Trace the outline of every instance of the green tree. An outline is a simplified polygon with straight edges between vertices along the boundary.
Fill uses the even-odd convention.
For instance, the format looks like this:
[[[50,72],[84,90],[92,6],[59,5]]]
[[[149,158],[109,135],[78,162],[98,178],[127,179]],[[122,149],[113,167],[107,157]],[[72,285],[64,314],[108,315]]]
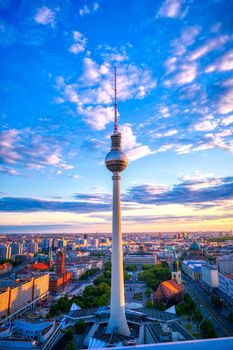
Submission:
[[[74,334],[73,333],[73,329],[71,328],[67,328],[69,329],[64,330],[64,332],[66,336],[66,340],[68,341],[72,341],[73,339]]]
[[[233,323],[233,312],[230,312],[228,316],[229,321]]]
[[[163,311],[166,310],[167,306],[163,303],[161,302],[157,304],[156,303],[156,308],[159,310]]]
[[[75,347],[73,343],[72,342],[68,342],[70,343],[67,343],[66,350],[75,350]]]
[[[96,274],[100,271],[98,268],[93,268],[87,271],[83,274],[80,276],[79,280],[85,280],[92,276]]]
[[[58,305],[57,304],[53,304],[50,309],[50,312],[49,312],[52,318],[53,317],[55,316],[58,315]]]
[[[211,321],[207,320],[204,320],[200,327],[201,330],[204,338],[216,338],[217,336],[217,334],[213,325]]]
[[[201,312],[196,308],[193,313],[193,317],[192,318],[194,322],[199,323],[201,322],[203,318]]]
[[[125,269],[127,270],[125,271],[137,271],[137,266],[132,264],[131,265],[127,265]]]
[[[86,323],[82,320],[78,320],[80,321],[76,322],[75,326],[75,330],[77,334],[82,334],[84,332],[86,325]]]
[[[146,307],[149,308],[153,308],[153,304],[151,300],[149,299],[147,299],[146,302]]]
[[[214,294],[212,294],[211,299],[211,300],[215,307],[219,309],[222,308],[223,304],[223,303],[219,296]]]
[[[148,298],[151,296],[152,292],[151,288],[147,288],[145,293]]]

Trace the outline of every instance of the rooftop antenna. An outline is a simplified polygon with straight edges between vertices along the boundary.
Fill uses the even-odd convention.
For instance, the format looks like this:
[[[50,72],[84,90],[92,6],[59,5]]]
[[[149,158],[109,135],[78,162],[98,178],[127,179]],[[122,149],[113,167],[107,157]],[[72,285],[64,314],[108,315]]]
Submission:
[[[118,124],[117,107],[117,88],[116,86],[117,82],[116,77],[116,66],[114,66],[114,95],[115,93],[114,100],[114,132],[117,132],[118,130]]]

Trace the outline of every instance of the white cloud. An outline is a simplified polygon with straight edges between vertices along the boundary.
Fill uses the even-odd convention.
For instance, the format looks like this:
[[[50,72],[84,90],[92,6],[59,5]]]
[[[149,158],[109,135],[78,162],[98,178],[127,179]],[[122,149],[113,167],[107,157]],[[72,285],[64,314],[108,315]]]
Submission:
[[[86,50],[86,44],[87,40],[80,32],[76,31],[74,31],[73,34],[73,41],[74,41],[72,45],[70,46],[69,51],[74,54],[78,54]]]
[[[167,59],[164,64],[164,65],[166,68],[166,74],[168,74],[176,70],[177,68],[177,59],[176,57],[172,57],[168,59]]]
[[[196,131],[209,131],[214,130],[217,126],[218,125],[217,121],[213,121],[205,120],[206,121],[202,121],[193,125],[192,128]]]
[[[103,61],[102,64],[98,64],[89,57],[85,57],[83,61],[83,74],[72,84],[66,83],[62,77],[58,77],[56,80],[56,86],[61,95],[58,102],[60,103],[64,100],[75,104],[76,106],[77,113],[82,116],[85,122],[90,125],[93,129],[100,130],[104,129],[108,123],[112,122],[113,114],[112,110],[114,90],[113,89],[114,73],[112,67],[108,61]],[[143,99],[156,86],[156,82],[147,68],[143,67],[139,67],[133,64],[121,64],[117,71],[117,80],[118,100],[123,101],[131,99]]]
[[[39,24],[45,25],[49,25],[52,27],[56,26],[55,25],[55,12],[50,9],[49,7],[44,6],[39,9],[38,9],[36,14],[34,18],[35,22],[36,22]]]
[[[181,5],[182,1],[180,0],[164,0],[163,3],[158,12],[158,16],[161,17],[163,17],[176,18],[181,16]]]
[[[79,12],[80,16],[84,16],[90,14],[92,12],[96,12],[99,8],[99,3],[97,2],[95,2],[92,4],[85,5],[79,9]]]
[[[218,109],[219,113],[224,114],[226,114],[233,111],[233,89],[229,89],[229,90],[223,93],[220,97],[218,103]]]
[[[193,51],[188,57],[190,61],[193,61],[198,59],[204,56],[208,53],[217,49],[222,48],[225,43],[229,41],[229,36],[225,35],[223,35],[213,39],[212,39],[206,42],[206,44],[202,45]]]
[[[113,107],[93,106],[86,106],[86,107],[79,105],[77,108],[78,113],[82,115],[83,116],[86,123],[96,130],[103,130],[106,126],[108,123],[113,122],[114,116]]]
[[[75,175],[68,175],[68,177],[73,178],[75,180],[80,180],[81,176],[77,174],[73,174]]]
[[[172,43],[173,49],[174,47],[174,54],[180,56],[184,55],[185,52],[186,54],[187,48],[187,47],[191,46],[195,41],[196,37],[199,35],[201,28],[197,26],[191,26],[193,27],[189,27],[184,30],[179,38],[174,40]]]
[[[233,50],[229,50],[231,51],[226,52],[223,56],[213,63],[211,64],[206,67],[205,72],[208,73],[216,71],[224,71],[233,70]]]
[[[126,153],[129,160],[133,161],[143,157],[152,153],[148,145],[143,145],[142,144],[137,142],[135,134],[133,132],[132,128],[130,124],[123,124],[120,128],[120,130],[122,134],[122,147],[123,149]]]
[[[162,135],[166,137],[167,137],[176,135],[178,132],[179,131],[175,129],[171,129],[169,130]]]
[[[153,131],[152,135],[152,139],[157,138],[168,137],[176,135],[178,132],[179,131],[175,129],[172,129],[168,130],[165,132],[157,133],[155,135]]]
[[[29,128],[21,130],[12,129],[1,132],[0,145],[0,157],[5,171],[14,175],[16,175],[17,170],[14,168],[23,167],[34,170],[40,170],[45,167],[48,166],[65,169],[66,170],[73,168],[73,167],[64,161],[61,154],[61,148],[54,141],[37,134]]]
[[[233,87],[233,78],[230,78],[222,82],[222,86],[227,87]]]
[[[193,144],[188,144],[186,145],[177,145],[176,150],[177,153],[180,154],[186,154],[190,152],[193,146]]]
[[[227,126],[233,123],[233,115],[229,115],[231,116],[226,117],[221,120],[221,123],[225,125],[226,126]]]
[[[82,77],[83,82],[85,82],[85,84],[91,84],[95,85],[99,79],[100,77],[100,73],[99,68],[96,62],[91,59],[92,58],[87,57],[83,59],[84,67],[84,73]]]
[[[179,68],[178,72],[171,78],[171,82],[177,85],[181,85],[186,84],[191,82],[196,79],[197,73],[197,64],[195,63],[183,63]]]
[[[86,15],[90,13],[90,9],[89,8],[87,5],[84,5],[81,9],[80,7],[79,14],[82,16]]]

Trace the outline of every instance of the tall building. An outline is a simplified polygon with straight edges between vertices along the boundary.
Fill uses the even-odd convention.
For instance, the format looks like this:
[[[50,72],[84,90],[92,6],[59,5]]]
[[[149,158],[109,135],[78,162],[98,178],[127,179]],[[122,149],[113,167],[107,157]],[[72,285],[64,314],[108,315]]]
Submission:
[[[4,260],[12,258],[11,257],[11,247],[9,243],[8,242],[5,244],[0,244],[0,260]]]
[[[112,225],[112,257],[111,292],[111,303],[110,320],[107,329],[107,333],[112,333],[115,331],[122,335],[129,336],[130,333],[126,318],[125,311],[124,281],[123,270],[122,234],[121,229],[121,214],[120,191],[120,172],[126,168],[128,162],[126,156],[121,149],[121,134],[118,130],[116,89],[116,67],[115,70],[115,102],[114,106],[115,111],[114,130],[113,134],[111,136],[111,149],[105,159],[105,165],[113,174],[112,178],[113,182],[113,202]]]
[[[12,256],[18,254],[22,254],[23,252],[23,244],[20,242],[12,242],[11,245],[11,254]]]
[[[201,268],[202,277],[202,281],[203,281],[212,288],[217,288],[219,285],[218,271],[216,266],[210,265],[202,265]]]
[[[217,257],[217,265],[220,272],[224,274],[224,273],[231,274],[233,273],[233,254],[229,254],[231,255],[225,255]]]
[[[56,255],[56,275],[59,276],[64,274],[65,272],[65,255],[64,251],[60,250],[59,250]]]
[[[35,240],[31,239],[33,240],[28,240],[26,243],[27,254],[28,253],[33,253],[31,254],[38,253],[38,244],[37,240]]]

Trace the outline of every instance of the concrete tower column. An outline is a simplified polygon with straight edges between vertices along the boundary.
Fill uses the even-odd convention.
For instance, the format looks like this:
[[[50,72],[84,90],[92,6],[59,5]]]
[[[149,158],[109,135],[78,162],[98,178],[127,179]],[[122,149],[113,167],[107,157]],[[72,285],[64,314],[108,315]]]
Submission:
[[[129,336],[130,333],[126,319],[125,312],[124,282],[123,267],[122,237],[121,226],[121,215],[120,192],[120,173],[114,170],[112,180],[113,178],[113,207],[112,230],[112,265],[111,288],[111,309],[110,320],[107,328],[107,332],[110,333],[115,329],[117,329],[117,332],[124,335]]]

